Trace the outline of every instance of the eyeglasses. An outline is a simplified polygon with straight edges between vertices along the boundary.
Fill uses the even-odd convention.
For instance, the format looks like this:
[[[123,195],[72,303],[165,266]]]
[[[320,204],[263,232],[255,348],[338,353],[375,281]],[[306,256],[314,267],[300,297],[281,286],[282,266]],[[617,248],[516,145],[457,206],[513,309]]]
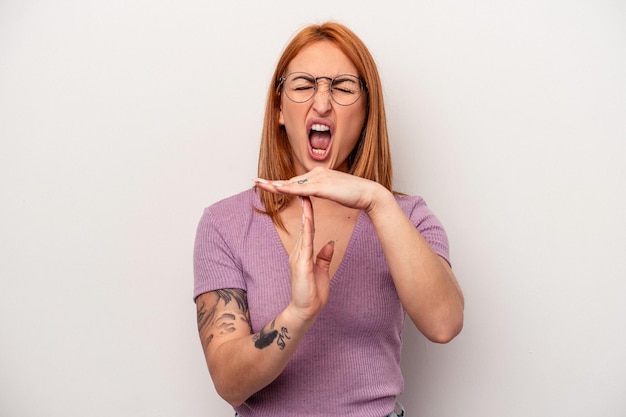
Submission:
[[[278,80],[283,83],[283,89],[287,97],[292,101],[298,103],[303,103],[308,101],[313,98],[318,89],[319,85],[318,81],[323,79],[329,81],[329,92],[331,97],[334,102],[342,106],[348,106],[354,104],[360,97],[363,91],[367,89],[363,81],[358,76],[347,74],[338,75],[334,79],[326,76],[315,77],[310,74],[302,72],[294,72],[289,74],[285,77],[282,77]]]

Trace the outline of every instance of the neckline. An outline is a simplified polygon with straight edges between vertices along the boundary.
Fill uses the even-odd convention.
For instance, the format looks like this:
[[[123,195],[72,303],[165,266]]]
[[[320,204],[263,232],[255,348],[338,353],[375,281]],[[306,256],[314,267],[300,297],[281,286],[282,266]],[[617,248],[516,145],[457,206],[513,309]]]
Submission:
[[[343,256],[335,272],[331,278],[330,282],[331,288],[334,284],[342,274],[346,264],[352,256],[352,248],[355,244],[353,242],[361,231],[364,212],[360,210],[350,236]],[[281,260],[288,264],[289,260],[289,253],[285,247],[281,239],[276,226],[268,215],[262,214],[263,219],[265,226],[270,229],[269,233],[271,241],[280,253]]]

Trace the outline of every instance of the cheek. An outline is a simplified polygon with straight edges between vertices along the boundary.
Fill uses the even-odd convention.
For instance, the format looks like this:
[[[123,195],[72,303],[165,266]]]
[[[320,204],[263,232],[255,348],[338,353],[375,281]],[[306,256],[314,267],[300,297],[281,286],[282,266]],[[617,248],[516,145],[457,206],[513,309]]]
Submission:
[[[279,115],[279,123],[288,127],[294,128],[300,121],[304,116],[300,108],[292,106],[292,103],[283,101],[281,104]]]
[[[288,142],[289,142],[292,148],[297,148],[302,142],[302,134],[298,124],[294,119],[294,115],[288,111],[284,112],[281,111],[280,116],[280,122],[286,134]]]
[[[352,134],[356,134],[358,139],[360,135],[365,123],[366,117],[366,113],[364,108],[356,108],[353,112],[348,115],[348,120],[351,120],[350,129]]]

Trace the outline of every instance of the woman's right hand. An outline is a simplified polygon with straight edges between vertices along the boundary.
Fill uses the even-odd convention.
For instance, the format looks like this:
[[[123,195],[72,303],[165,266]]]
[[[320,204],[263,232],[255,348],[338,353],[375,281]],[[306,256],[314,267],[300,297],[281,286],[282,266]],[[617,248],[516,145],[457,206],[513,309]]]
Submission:
[[[330,288],[329,266],[334,252],[334,243],[328,242],[314,258],[313,251],[314,223],[312,206],[309,197],[304,197],[302,201],[302,225],[297,242],[290,254],[291,290],[291,301],[289,306],[268,323],[253,334],[247,300],[247,294],[244,290],[232,288],[213,291],[200,295],[196,300],[198,311],[198,326],[209,370],[218,394],[236,408],[252,395],[268,385],[278,377],[292,357],[305,334],[328,301]]]
[[[302,227],[296,244],[289,256],[291,275],[291,306],[300,319],[307,321],[312,319],[319,314],[328,301],[330,290],[330,278],[329,269],[334,250],[334,242],[331,241],[324,245],[315,257],[313,253],[314,225],[314,217],[312,205],[308,196],[300,197],[302,205]]]

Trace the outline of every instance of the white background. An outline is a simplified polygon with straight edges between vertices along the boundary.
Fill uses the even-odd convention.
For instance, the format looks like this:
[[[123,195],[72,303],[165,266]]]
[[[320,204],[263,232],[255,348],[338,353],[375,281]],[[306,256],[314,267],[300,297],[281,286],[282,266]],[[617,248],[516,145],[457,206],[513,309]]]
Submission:
[[[454,267],[466,295],[466,319],[464,332],[449,345],[431,345],[411,327],[406,329],[403,365],[407,383],[403,399],[411,417],[626,416],[626,220],[626,3],[620,0],[440,1],[228,1],[54,1],[1,0],[0,11],[0,416],[68,416],[232,416],[230,408],[215,394],[202,357],[192,300],[192,249],[196,226],[204,206],[253,185],[265,96],[275,62],[288,39],[305,24],[334,18],[357,31],[378,61],[386,93],[397,190],[423,195],[448,229]]]

